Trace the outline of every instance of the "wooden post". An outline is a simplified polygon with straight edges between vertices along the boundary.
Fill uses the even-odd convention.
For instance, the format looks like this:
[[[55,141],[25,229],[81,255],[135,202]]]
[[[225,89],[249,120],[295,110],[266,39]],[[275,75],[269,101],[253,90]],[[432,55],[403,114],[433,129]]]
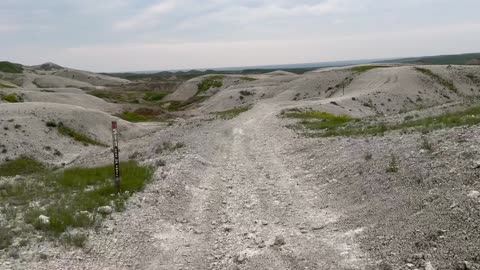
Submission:
[[[115,184],[117,191],[117,193],[120,193],[120,168],[119,155],[118,138],[117,123],[116,121],[112,121],[112,131],[113,145],[114,165]]]

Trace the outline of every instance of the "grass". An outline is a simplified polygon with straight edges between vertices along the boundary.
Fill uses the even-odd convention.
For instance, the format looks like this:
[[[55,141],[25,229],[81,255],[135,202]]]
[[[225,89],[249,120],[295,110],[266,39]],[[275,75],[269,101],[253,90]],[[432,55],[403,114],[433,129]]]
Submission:
[[[388,66],[372,65],[367,65],[365,66],[358,66],[351,68],[352,71],[359,72],[365,72],[373,69],[382,68],[388,68]]]
[[[40,171],[23,181],[18,181],[5,188],[0,195],[0,203],[4,204],[11,201],[24,202],[15,209],[23,216],[21,220],[27,224],[32,224],[35,229],[51,239],[59,238],[63,242],[67,244],[82,247],[87,239],[86,235],[78,233],[73,234],[69,231],[74,228],[95,228],[101,224],[102,215],[97,212],[98,207],[109,206],[116,211],[124,210],[126,202],[129,196],[136,192],[143,190],[146,184],[153,178],[153,168],[140,166],[134,161],[120,163],[121,185],[121,193],[117,194],[113,179],[114,165],[91,168],[71,168],[60,171]],[[49,223],[42,223],[39,218],[40,215],[48,216]],[[2,233],[2,228],[0,228],[0,236]],[[9,245],[7,241],[3,246]]]
[[[186,109],[193,104],[202,102],[208,98],[207,96],[199,96],[197,95],[185,101],[171,101],[167,103],[169,105],[165,108],[170,111],[181,111]]]
[[[22,99],[15,94],[7,94],[5,95],[0,95],[0,98],[5,101],[11,103],[18,103],[22,101]]]
[[[458,93],[458,89],[457,88],[454,84],[453,82],[443,78],[439,75],[435,73],[430,70],[425,68],[415,67],[415,70],[424,74],[428,76],[437,82],[451,91],[455,93]]]
[[[5,61],[1,61],[3,62],[0,62],[0,72],[11,73],[22,73],[23,71],[23,67],[22,65],[9,62]]]
[[[390,158],[390,161],[387,168],[386,167],[386,172],[389,173],[397,173],[399,169],[397,160],[396,156],[392,154]]]
[[[15,160],[8,161],[0,165],[0,176],[10,176],[23,175],[35,173],[41,171],[45,169],[44,165],[33,159],[28,157],[21,157]]]
[[[462,111],[445,113],[437,116],[411,120],[407,120],[400,123],[391,123],[391,124],[380,122],[370,124],[365,120],[360,121],[356,120],[342,119],[336,120],[329,124],[316,123],[302,122],[301,123],[305,128],[313,130],[322,130],[318,135],[322,137],[347,136],[374,136],[383,135],[385,132],[399,130],[426,133],[439,129],[461,126],[471,126],[480,124],[480,106],[475,106]],[[316,113],[304,113],[296,117],[295,113],[293,118],[305,119],[305,117],[312,117]]]
[[[159,101],[163,99],[164,97],[168,95],[168,93],[162,92],[146,92],[143,99],[147,101]]]
[[[70,137],[76,141],[79,142],[86,144],[101,146],[107,147],[108,146],[91,138],[86,135],[80,133],[66,126],[61,123],[60,122],[57,126],[57,130],[58,130],[60,134]]]
[[[224,76],[220,75],[215,75],[217,76],[210,76],[206,78],[200,83],[197,86],[198,89],[197,94],[198,95],[207,91],[213,87],[218,88],[219,88],[223,86],[223,80]]]
[[[14,86],[9,85],[1,83],[0,83],[0,88],[17,88]]]
[[[357,121],[357,120],[347,115],[335,115],[330,113],[318,111],[307,111],[303,112],[291,112],[285,113],[285,116],[289,118],[302,119],[301,123],[305,128],[313,130],[326,129],[333,129],[338,127],[343,126],[351,122]]]
[[[120,118],[130,122],[145,122],[152,121],[156,118],[155,117],[147,115],[144,115],[136,112],[130,111],[126,111],[121,114],[117,117],[121,117]]]
[[[242,77],[239,79],[246,81],[254,81],[258,80],[258,79],[250,77]]]
[[[242,113],[247,111],[251,108],[249,107],[244,107],[240,108],[236,108],[229,110],[217,112],[213,113],[218,116],[219,116],[224,119],[232,119],[236,117]]]

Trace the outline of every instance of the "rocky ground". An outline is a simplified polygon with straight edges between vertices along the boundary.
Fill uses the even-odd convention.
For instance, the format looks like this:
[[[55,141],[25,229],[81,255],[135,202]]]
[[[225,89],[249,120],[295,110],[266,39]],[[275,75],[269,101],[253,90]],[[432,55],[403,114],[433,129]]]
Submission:
[[[154,180],[144,191],[132,197],[125,212],[112,214],[99,231],[90,233],[87,245],[81,249],[64,247],[42,242],[18,248],[18,256],[1,255],[1,269],[383,269],[480,269],[480,148],[476,143],[480,135],[477,126],[440,129],[427,134],[392,131],[383,136],[322,138],[308,137],[289,127],[295,120],[283,118],[280,113],[286,109],[309,107],[361,117],[388,114],[392,121],[403,121],[405,115],[397,113],[415,107],[402,99],[410,95],[422,95],[422,104],[443,104],[441,97],[447,90],[420,75],[416,79],[425,84],[420,93],[411,85],[406,85],[407,93],[401,94],[402,81],[414,76],[410,67],[399,67],[396,74],[393,70],[355,76],[343,96],[336,90],[330,97],[324,96],[330,87],[353,75],[349,72],[333,70],[328,82],[321,85],[321,95],[316,97],[305,89],[315,89],[325,75],[312,74],[300,78],[292,74],[264,78],[244,85],[232,84],[225,89],[225,100],[246,89],[256,93],[257,99],[248,100],[233,98],[240,105],[252,105],[251,109],[230,120],[221,119],[209,113],[223,106],[213,104],[219,99],[218,93],[197,110],[184,113],[193,116],[167,127],[144,124],[151,131],[140,139],[125,140],[121,145],[123,158],[131,158],[157,167]],[[111,154],[107,148],[75,159],[75,165],[92,165],[109,161]],[[158,151],[164,142],[182,142],[185,147],[171,151]],[[293,79],[306,86],[295,92],[290,91]],[[468,91],[476,85],[462,86],[458,84],[459,91]],[[401,99],[388,107],[388,100],[400,95]],[[460,102],[462,98],[450,93],[450,101]],[[445,107],[432,107],[432,111],[441,112]],[[274,94],[275,89],[283,89],[279,95]]]

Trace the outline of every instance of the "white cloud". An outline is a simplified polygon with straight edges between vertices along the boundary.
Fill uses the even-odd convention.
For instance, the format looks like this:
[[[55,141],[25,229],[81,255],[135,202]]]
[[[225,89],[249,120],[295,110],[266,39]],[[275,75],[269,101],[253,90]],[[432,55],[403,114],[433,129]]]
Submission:
[[[160,2],[147,8],[138,14],[124,21],[121,21],[114,24],[114,29],[119,30],[134,30],[138,28],[142,28],[152,26],[159,22],[162,15],[167,13],[175,9],[176,3],[172,0]]]

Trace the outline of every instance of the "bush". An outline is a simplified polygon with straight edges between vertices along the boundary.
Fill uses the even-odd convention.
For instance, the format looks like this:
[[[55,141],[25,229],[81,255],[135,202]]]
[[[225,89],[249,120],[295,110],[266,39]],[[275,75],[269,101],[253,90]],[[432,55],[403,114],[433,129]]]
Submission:
[[[6,95],[0,95],[0,98],[5,101],[11,103],[16,103],[21,102],[21,98],[20,98],[15,94],[10,94]]]
[[[392,154],[391,157],[389,164],[386,170],[387,173],[397,173],[399,169],[398,166],[397,160],[395,155]]]
[[[211,76],[205,79],[200,83],[197,85],[198,91],[197,90],[197,95],[201,93],[205,92],[212,88],[212,87],[219,88],[223,86],[223,80],[224,76],[219,75],[217,76]]]
[[[46,121],[46,126],[49,127],[57,127],[57,124],[56,123],[52,121],[48,121],[47,123]]]

